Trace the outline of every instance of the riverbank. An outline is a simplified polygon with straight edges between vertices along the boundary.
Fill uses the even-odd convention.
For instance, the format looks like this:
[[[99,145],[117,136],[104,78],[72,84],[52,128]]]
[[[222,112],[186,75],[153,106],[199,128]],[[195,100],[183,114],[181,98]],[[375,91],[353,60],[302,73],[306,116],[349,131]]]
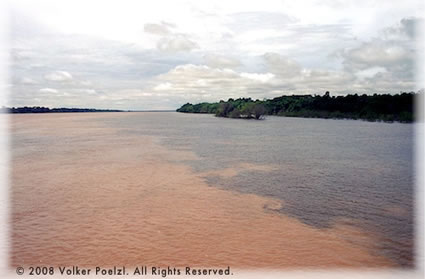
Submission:
[[[331,96],[328,91],[322,96],[302,95],[282,96],[271,99],[259,100],[253,100],[250,98],[228,99],[228,101],[223,101],[212,103],[201,103],[193,105],[188,103],[177,109],[177,112],[192,113],[209,113],[217,116],[230,118],[261,119],[265,115],[272,115],[294,117],[319,118],[346,119],[360,119],[369,121],[402,122],[410,123],[414,121],[413,106],[414,108],[414,99],[423,98],[423,93],[417,93],[411,92],[392,95],[388,94],[361,95]]]

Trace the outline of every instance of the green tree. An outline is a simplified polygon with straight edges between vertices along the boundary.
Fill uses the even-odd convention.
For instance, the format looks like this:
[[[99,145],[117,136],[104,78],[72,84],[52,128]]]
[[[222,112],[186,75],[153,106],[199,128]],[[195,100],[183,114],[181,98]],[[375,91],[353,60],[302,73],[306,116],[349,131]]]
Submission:
[[[256,103],[253,109],[254,116],[257,120],[263,117],[266,112],[266,110],[265,106],[261,103],[257,103],[257,105]]]

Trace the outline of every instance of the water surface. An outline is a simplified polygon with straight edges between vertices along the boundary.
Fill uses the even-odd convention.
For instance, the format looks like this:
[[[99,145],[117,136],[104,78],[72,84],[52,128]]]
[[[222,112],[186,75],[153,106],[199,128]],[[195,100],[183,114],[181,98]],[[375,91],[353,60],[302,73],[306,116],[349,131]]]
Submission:
[[[16,265],[41,261],[52,264],[129,264],[225,266],[231,264],[237,267],[368,266],[413,266],[413,124],[377,123],[348,120],[334,120],[270,117],[263,121],[224,119],[206,115],[170,113],[97,113],[80,114],[12,115],[12,264]]]
[[[130,115],[126,118],[110,124],[126,128],[127,133],[154,135],[162,138],[162,142],[173,148],[194,151],[201,159],[186,162],[197,172],[235,168],[245,163],[257,165],[270,166],[268,171],[257,170],[253,168],[238,168],[242,171],[233,177],[223,177],[214,172],[206,177],[210,185],[228,189],[276,198],[282,201],[284,205],[279,211],[284,214],[297,218],[306,224],[320,228],[328,228],[341,219],[379,235],[381,241],[376,244],[381,252],[403,265],[412,265],[413,225],[413,154],[414,124],[409,124],[340,120],[270,117],[263,121],[217,118],[210,115],[180,114],[176,113],[162,114],[151,113],[142,118]]]

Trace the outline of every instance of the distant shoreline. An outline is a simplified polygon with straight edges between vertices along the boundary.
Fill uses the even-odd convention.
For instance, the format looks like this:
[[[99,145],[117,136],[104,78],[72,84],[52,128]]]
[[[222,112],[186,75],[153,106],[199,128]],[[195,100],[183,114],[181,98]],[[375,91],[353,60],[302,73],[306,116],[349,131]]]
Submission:
[[[175,112],[175,110],[128,110],[106,109],[82,108],[55,108],[41,107],[36,106],[32,107],[4,107],[0,108],[0,113],[13,114],[27,114],[50,113],[85,113],[90,112],[88,113],[103,112]]]
[[[331,96],[327,91],[323,96],[315,95],[287,95],[276,97],[272,99],[256,100],[249,98],[241,98],[235,99],[231,98],[226,101],[222,100],[218,102],[212,103],[205,102],[196,104],[187,103],[180,107],[176,112],[189,113],[199,113],[214,114],[219,117],[243,119],[262,119],[268,115],[292,117],[336,119],[358,119],[370,121],[398,122],[407,123],[411,123],[415,121],[414,108],[414,98],[423,98],[423,93],[403,92],[394,95],[386,94],[361,95]]]

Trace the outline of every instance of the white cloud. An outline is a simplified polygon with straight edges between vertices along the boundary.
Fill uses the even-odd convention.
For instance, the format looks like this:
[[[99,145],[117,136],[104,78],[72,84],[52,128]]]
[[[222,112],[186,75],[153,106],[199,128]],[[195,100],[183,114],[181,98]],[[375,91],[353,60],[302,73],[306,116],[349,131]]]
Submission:
[[[123,109],[130,108],[149,109],[161,107],[175,108],[185,102],[216,101],[222,98],[248,96],[261,98],[296,93],[316,94],[328,90],[334,93],[394,93],[414,89],[415,60],[421,49],[415,49],[417,17],[423,13],[419,0],[406,0],[402,2],[354,0],[338,1],[248,1],[243,4],[227,0],[178,2],[159,0],[148,5],[142,1],[114,2],[76,0],[58,5],[51,0],[41,0],[34,4],[30,1],[17,0],[12,3],[11,41],[12,105],[31,104],[35,100],[58,106],[77,105],[96,107],[114,107],[118,102]],[[57,94],[47,91],[38,91],[38,88],[56,90]]]
[[[182,34],[173,34],[173,35],[165,37],[160,39],[157,44],[157,48],[162,51],[172,52],[189,51],[194,50],[192,49],[200,48],[198,44],[192,41]]]
[[[275,75],[271,73],[262,74],[254,73],[241,73],[240,76],[244,78],[247,78],[252,80],[257,81],[264,83],[265,83],[269,81],[273,78],[275,77]]]
[[[39,90],[39,92],[44,93],[56,93],[60,92],[56,89],[50,88],[43,88]]]
[[[229,69],[223,69],[213,68],[203,65],[198,65],[189,64],[178,66],[165,74],[159,76],[154,83],[153,87],[155,91],[165,93],[177,95],[193,99],[192,102],[209,100],[214,101],[221,99],[244,97],[262,98],[295,93],[322,93],[327,90],[338,91],[349,83],[354,82],[354,76],[349,74],[338,72],[314,70],[299,70],[297,75],[283,71],[286,76],[282,75],[282,71],[277,76],[273,73],[253,73],[239,72]],[[285,66],[287,61],[283,59]]]
[[[172,84],[168,82],[164,82],[166,83],[161,83],[154,87],[153,90],[158,91],[160,91],[169,90],[173,88]]]
[[[37,84],[39,83],[35,80],[27,77],[24,77],[22,78],[18,81],[22,84],[25,84],[30,85]]]
[[[80,89],[79,91],[83,93],[89,94],[94,95],[92,94],[97,94],[97,91],[93,89]]]
[[[244,31],[251,31],[257,29],[273,29],[280,30],[286,27],[290,24],[296,23],[298,21],[295,17],[287,15],[284,11],[276,12],[270,12],[256,11],[254,12],[242,12],[231,14],[229,15],[230,19],[228,25],[239,32]]]
[[[171,28],[175,27],[175,25],[173,24],[168,23],[164,22],[159,23],[161,24],[148,23],[144,24],[144,30],[146,33],[150,33],[156,35],[167,35],[171,33],[170,27]]]
[[[241,65],[240,61],[237,58],[224,56],[223,55],[213,54],[209,54],[211,53],[204,55],[204,60],[207,65],[211,67],[218,68],[233,68],[237,67]]]
[[[265,56],[269,58],[273,57],[273,67],[276,72],[256,73],[239,72],[229,69],[212,68],[205,65],[198,65],[188,64],[178,66],[167,73],[157,77],[152,86],[157,92],[166,93],[171,95],[180,96],[191,102],[214,101],[222,99],[244,97],[249,97],[261,99],[290,94],[321,94],[326,91],[330,91],[337,94],[357,91],[364,88],[357,86],[356,80],[356,76],[350,73],[335,71],[302,69],[296,62],[284,57],[269,54]]]
[[[56,81],[60,82],[69,81],[73,80],[73,76],[69,73],[65,71],[56,71],[45,75],[44,78],[49,81]]]
[[[254,74],[245,74],[249,76],[241,76],[241,74],[230,69],[224,69],[212,68],[205,65],[199,65],[187,64],[178,66],[168,72],[157,77],[156,81],[157,85],[152,86],[156,91],[160,91],[164,93],[177,94],[185,96],[196,96],[196,99],[199,99],[206,95],[211,96],[211,100],[219,98],[226,98],[227,95],[235,97],[239,95],[246,95],[250,88],[255,88],[254,84],[260,84],[263,82],[253,78]]]

